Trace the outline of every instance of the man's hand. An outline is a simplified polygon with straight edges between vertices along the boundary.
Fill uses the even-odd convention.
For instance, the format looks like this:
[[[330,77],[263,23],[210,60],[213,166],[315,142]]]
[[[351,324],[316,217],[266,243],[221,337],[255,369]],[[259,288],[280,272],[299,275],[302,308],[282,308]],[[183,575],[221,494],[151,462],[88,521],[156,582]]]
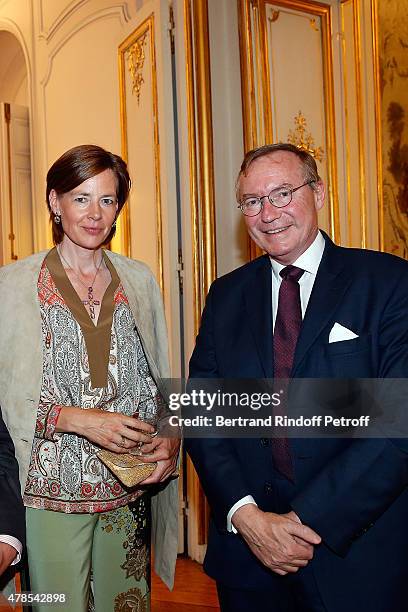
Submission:
[[[18,553],[14,547],[6,543],[0,541],[0,577],[8,567],[9,567],[16,557]]]
[[[293,511],[283,515],[263,512],[256,505],[248,504],[241,507],[233,514],[232,522],[237,530],[244,539],[255,556],[267,567],[279,575],[297,572],[301,567],[305,567],[313,557],[314,546],[321,542],[321,537],[310,528],[301,524],[300,520]]]
[[[150,484],[164,481],[175,472],[180,444],[180,440],[177,438],[166,438],[154,437],[151,442],[144,444],[141,448],[141,453],[145,462],[156,462],[157,460],[158,465],[154,472],[147,479],[143,480],[141,484]]]

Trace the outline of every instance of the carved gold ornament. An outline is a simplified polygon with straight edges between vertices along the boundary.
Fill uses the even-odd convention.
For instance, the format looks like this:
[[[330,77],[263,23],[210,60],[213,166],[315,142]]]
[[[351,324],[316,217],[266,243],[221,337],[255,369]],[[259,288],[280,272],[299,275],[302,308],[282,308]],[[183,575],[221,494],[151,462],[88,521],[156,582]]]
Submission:
[[[279,18],[281,13],[281,10],[272,9],[271,12],[271,16],[267,18],[269,22],[272,23],[276,22]],[[316,18],[309,18],[305,16],[301,16],[304,17],[309,20],[310,25],[314,31],[319,32],[320,32],[320,30],[317,23]],[[256,9],[255,3],[252,8]],[[291,15],[292,14],[288,12],[287,14]],[[282,12],[285,13],[285,11]]]
[[[145,51],[144,49],[148,32],[146,31],[129,49],[127,53],[128,64],[128,68],[131,75],[133,85],[132,92],[136,94],[137,103],[139,106],[141,88],[144,81],[142,74],[143,67],[145,59]]]
[[[280,15],[280,10],[272,10],[272,17],[269,18],[269,21],[272,23],[277,21]]]
[[[310,132],[307,132],[307,125],[306,118],[300,110],[298,114],[294,119],[295,125],[296,126],[294,130],[289,130],[287,141],[297,147],[305,150],[313,156],[316,160],[321,161],[323,160],[324,151],[322,147],[315,147],[315,142],[313,137]]]
[[[311,18],[309,21],[311,26],[314,31],[318,32],[320,31],[315,18]]]

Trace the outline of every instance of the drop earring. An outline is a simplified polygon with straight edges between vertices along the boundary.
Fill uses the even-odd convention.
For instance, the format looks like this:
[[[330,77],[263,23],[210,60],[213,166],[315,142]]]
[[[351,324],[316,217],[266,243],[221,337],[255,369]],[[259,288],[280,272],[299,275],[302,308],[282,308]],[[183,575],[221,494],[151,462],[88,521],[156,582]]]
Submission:
[[[60,213],[55,213],[54,216],[54,221],[57,225],[58,224],[61,222],[61,217]]]

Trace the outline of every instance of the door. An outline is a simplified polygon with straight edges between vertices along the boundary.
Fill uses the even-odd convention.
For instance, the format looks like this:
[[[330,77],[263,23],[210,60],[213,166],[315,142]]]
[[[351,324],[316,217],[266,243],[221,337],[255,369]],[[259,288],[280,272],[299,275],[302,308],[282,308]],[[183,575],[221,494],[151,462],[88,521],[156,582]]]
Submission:
[[[0,251],[1,265],[23,258],[33,253],[33,231],[30,152],[29,123],[28,108],[8,103],[0,103],[1,118],[0,133],[0,158],[1,162],[0,173],[1,233],[1,246]]]

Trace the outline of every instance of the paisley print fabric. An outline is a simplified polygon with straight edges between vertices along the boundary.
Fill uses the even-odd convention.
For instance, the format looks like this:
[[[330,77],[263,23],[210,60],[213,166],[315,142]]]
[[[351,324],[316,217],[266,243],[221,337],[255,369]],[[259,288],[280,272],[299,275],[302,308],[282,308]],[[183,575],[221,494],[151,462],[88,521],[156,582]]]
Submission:
[[[100,449],[84,438],[71,434],[63,434],[55,432],[60,406],[78,406],[84,409],[97,408],[113,412],[120,412],[130,416],[156,414],[160,408],[160,395],[150,372],[123,287],[119,284],[114,296],[111,338],[106,387],[92,388],[85,340],[80,327],[58,290],[44,262],[38,281],[38,296],[41,311],[43,346],[43,372],[41,398],[38,408],[36,429],[24,499],[25,506],[64,512],[103,512],[123,506],[137,499],[141,494],[139,490],[128,491],[98,459],[95,453]]]

